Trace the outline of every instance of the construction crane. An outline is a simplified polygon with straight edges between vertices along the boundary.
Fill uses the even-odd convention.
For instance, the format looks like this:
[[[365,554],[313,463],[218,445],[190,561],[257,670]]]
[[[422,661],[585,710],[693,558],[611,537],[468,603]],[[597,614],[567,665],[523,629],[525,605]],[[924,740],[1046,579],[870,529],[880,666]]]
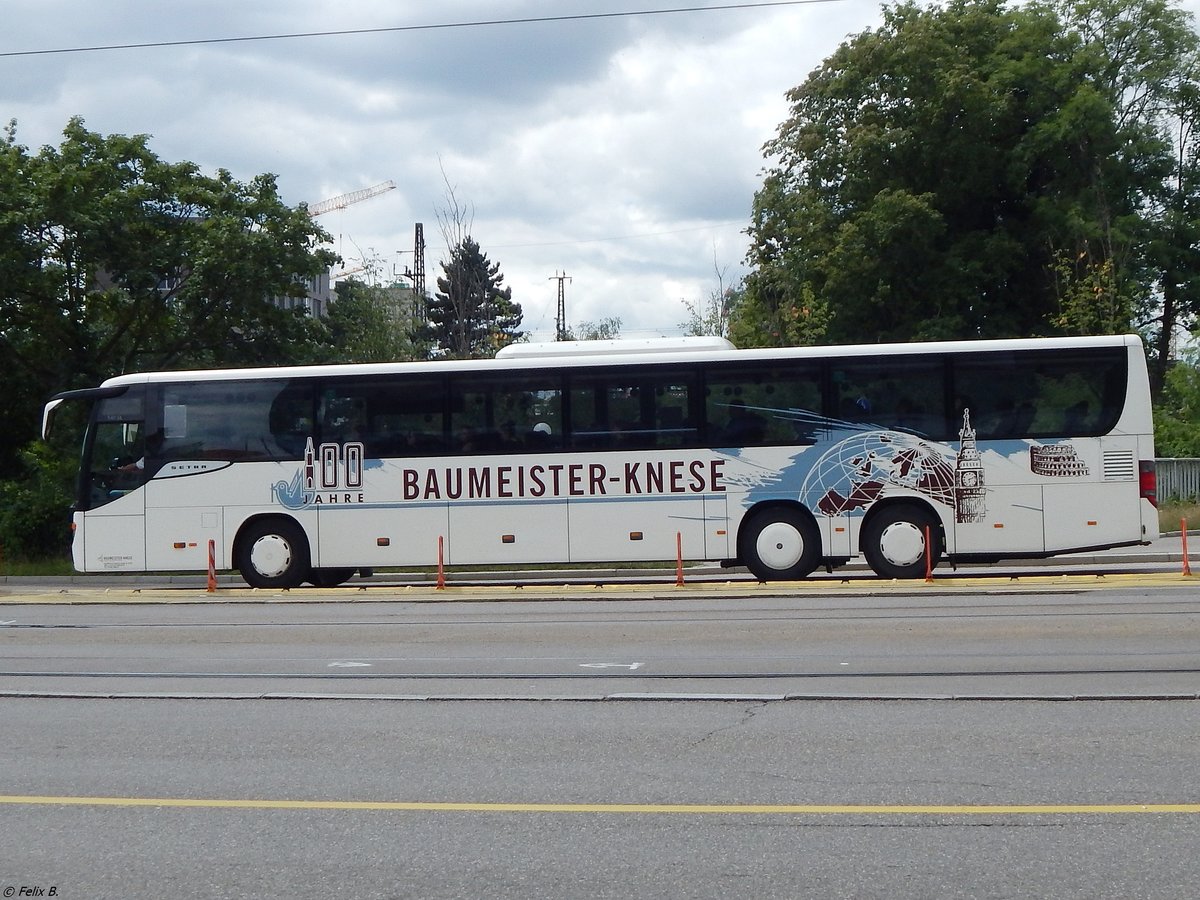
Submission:
[[[331,273],[330,278],[332,282],[367,270],[367,266],[363,265],[360,265],[344,269],[341,271]]]
[[[361,190],[348,193],[316,203],[308,207],[308,215],[313,218],[335,210],[341,210],[355,203],[361,202],[396,188],[394,181],[389,180],[382,183]]]

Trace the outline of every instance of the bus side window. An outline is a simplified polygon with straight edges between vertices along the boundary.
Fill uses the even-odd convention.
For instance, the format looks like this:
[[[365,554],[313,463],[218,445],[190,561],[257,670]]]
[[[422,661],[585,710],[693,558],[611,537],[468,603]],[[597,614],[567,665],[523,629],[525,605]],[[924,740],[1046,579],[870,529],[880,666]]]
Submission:
[[[735,399],[728,406],[728,417],[722,432],[722,441],[732,447],[755,446],[764,443],[766,436],[766,423],[759,413],[748,408],[743,400]]]
[[[574,449],[663,449],[697,445],[699,431],[694,404],[697,395],[695,374],[691,371],[665,367],[661,369],[629,370],[612,376],[599,372],[580,373],[573,377],[570,392],[571,401],[570,446]]]
[[[814,444],[819,431],[827,426],[821,412],[821,383],[819,367],[803,362],[765,370],[761,367],[711,366],[706,374],[705,407],[707,443],[711,446],[737,447],[763,445]]]
[[[506,374],[489,377],[477,377],[452,386],[451,432],[454,452],[466,454],[518,453],[561,446],[563,431],[561,377],[555,373],[536,372],[525,375]]]
[[[162,460],[193,459],[243,461],[299,459],[311,420],[311,403],[300,404],[298,391],[309,397],[307,389],[300,389],[283,381],[249,380],[245,381],[216,381],[165,385],[162,390],[161,421],[157,440],[150,449],[153,457]],[[296,427],[305,430],[298,440],[293,431]]]
[[[1035,401],[1037,394],[1030,369],[1022,364],[1012,353],[998,352],[981,356],[958,356],[954,362],[954,381],[955,393],[952,412],[958,422],[967,411],[978,440],[1001,440],[1014,439],[1027,433],[1036,413]]]
[[[833,368],[832,377],[836,407],[833,415],[847,424],[865,428],[891,429],[929,439],[945,439],[950,433],[946,417],[945,369],[942,357],[924,357],[886,356],[841,361]]]
[[[695,445],[698,432],[691,409],[691,400],[694,393],[694,382],[691,378],[667,377],[647,389],[653,400],[653,409],[651,446],[662,448],[689,446]]]
[[[537,375],[497,385],[494,398],[494,412],[505,451],[543,450],[562,446],[562,406],[561,389],[556,380]]]
[[[591,378],[585,379],[577,377],[569,390],[570,408],[569,435],[570,448],[577,450],[603,449],[607,444],[607,397],[603,384],[597,384]]]
[[[1097,427],[1101,420],[1101,384],[1068,361],[1061,363],[1039,367],[1037,378],[1039,415],[1034,420],[1032,432],[1048,436],[1079,437],[1099,434],[1108,429]]]
[[[301,381],[283,388],[274,398],[268,416],[268,426],[271,437],[279,452],[279,458],[298,460],[302,458],[307,439],[313,435],[313,399],[311,387]]]
[[[984,407],[982,415],[977,415],[974,419],[978,439],[1011,439],[1027,433],[1038,411],[1030,400],[1017,400],[1011,397],[1001,397],[988,407]],[[975,409],[968,404],[960,404],[960,408]]]
[[[319,430],[319,442],[324,443],[366,443],[368,435],[368,418],[366,400],[363,394],[363,384],[353,385],[337,385],[326,388],[322,396],[318,414]],[[369,456],[372,451],[367,449]]]
[[[351,379],[330,382],[322,393],[318,417],[321,423],[320,440],[341,443],[362,443],[368,458],[399,458],[435,455],[445,451],[444,382],[441,378],[417,377]]]
[[[1067,438],[1103,435],[1113,428],[1122,413],[1127,372],[1126,352],[1121,348],[1084,348],[1072,350],[1041,350],[956,356],[954,364],[957,414],[968,408],[979,439]]]

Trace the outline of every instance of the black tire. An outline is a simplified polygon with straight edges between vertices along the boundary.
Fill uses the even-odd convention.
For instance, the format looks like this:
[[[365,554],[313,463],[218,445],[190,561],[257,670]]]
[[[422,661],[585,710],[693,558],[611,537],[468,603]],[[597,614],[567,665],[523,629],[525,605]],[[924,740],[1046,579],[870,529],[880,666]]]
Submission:
[[[740,556],[742,561],[760,581],[795,580],[804,579],[816,569],[820,560],[820,533],[812,517],[799,509],[780,507],[767,509],[754,515],[743,527],[740,534]]]
[[[870,518],[861,532],[861,548],[868,564],[877,575],[884,578],[911,579],[924,577],[926,573],[926,528],[932,543],[930,558],[931,567],[935,568],[942,553],[943,543],[940,521],[928,509],[915,505],[905,504],[890,507]]]
[[[308,580],[316,587],[322,588],[335,587],[345,583],[354,575],[356,570],[352,568],[325,568],[323,569],[312,569],[309,574]]]
[[[288,519],[269,519],[251,523],[242,534],[238,547],[237,564],[244,580],[254,588],[291,588],[300,586],[309,574],[310,551],[305,534],[297,524]]]

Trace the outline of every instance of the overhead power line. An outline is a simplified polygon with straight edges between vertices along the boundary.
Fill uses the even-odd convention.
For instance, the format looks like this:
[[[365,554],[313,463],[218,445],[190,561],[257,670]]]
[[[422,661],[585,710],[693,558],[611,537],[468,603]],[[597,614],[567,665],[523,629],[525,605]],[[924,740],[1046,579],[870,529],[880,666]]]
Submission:
[[[61,54],[206,45],[329,37],[500,26],[655,16],[675,14],[751,9],[847,2],[849,0],[771,0],[762,2],[656,9],[652,10],[548,16],[370,28],[228,37],[174,40],[31,50],[0,51],[0,58]]]

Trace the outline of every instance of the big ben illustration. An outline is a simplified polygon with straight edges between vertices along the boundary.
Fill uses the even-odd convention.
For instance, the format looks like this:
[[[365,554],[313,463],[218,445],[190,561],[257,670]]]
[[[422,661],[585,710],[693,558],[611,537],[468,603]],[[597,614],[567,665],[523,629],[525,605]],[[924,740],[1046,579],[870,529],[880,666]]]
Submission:
[[[956,519],[957,523],[975,523],[983,521],[986,515],[986,494],[982,461],[977,447],[975,431],[970,424],[969,409],[963,409],[963,423],[960,433],[960,449],[956,460],[955,477],[955,497]]]
[[[313,441],[311,436],[307,439],[304,456],[304,489],[309,492],[314,491],[316,487],[315,476],[315,458]]]

